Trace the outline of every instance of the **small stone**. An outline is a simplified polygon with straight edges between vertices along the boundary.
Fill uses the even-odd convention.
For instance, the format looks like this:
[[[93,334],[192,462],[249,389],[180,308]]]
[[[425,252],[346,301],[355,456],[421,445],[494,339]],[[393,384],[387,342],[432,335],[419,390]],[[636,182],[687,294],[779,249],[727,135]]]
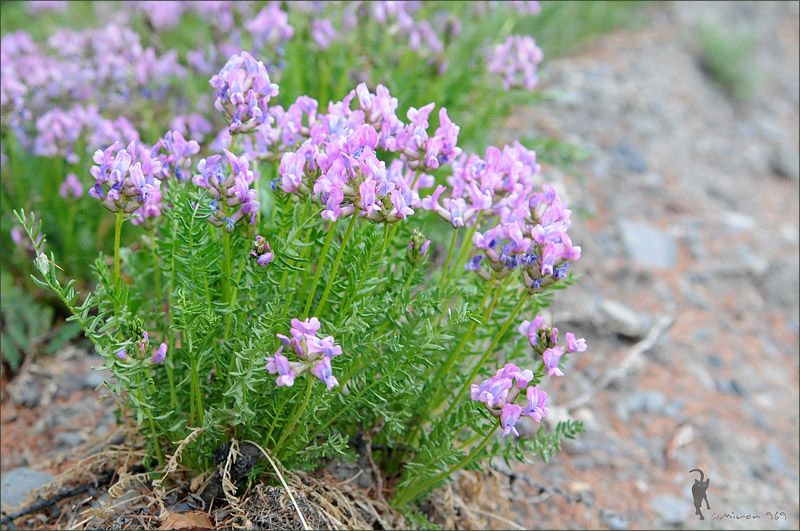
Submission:
[[[666,400],[665,395],[661,392],[656,390],[652,390],[645,393],[645,408],[649,413],[656,414],[662,413],[666,404]]]
[[[787,180],[796,181],[800,180],[800,164],[796,152],[794,154],[784,147],[775,151],[770,161],[771,166],[774,172],[779,176]]]
[[[755,228],[757,224],[756,220],[752,217],[736,212],[725,212],[722,216],[722,221],[725,226],[732,231],[751,230]]]
[[[626,400],[627,410],[630,412],[637,412],[645,409],[646,405],[646,397],[644,393],[636,392],[629,395]]]
[[[628,530],[628,525],[625,519],[620,515],[616,513],[602,509],[600,512],[601,519],[604,524],[613,530]]]
[[[85,388],[94,389],[101,385],[105,382],[105,374],[101,371],[91,371],[82,381],[82,383]]]
[[[582,481],[571,481],[567,486],[568,490],[572,493],[576,494],[586,492],[592,492],[593,490],[592,485],[586,482]]]
[[[680,400],[676,399],[672,399],[667,405],[664,409],[664,414],[671,418],[677,418],[680,414],[684,407],[684,403]]]
[[[677,258],[677,245],[675,239],[653,225],[621,219],[619,223],[619,229],[624,247],[629,258],[633,261],[645,267],[655,269],[669,269],[675,266]]]
[[[643,337],[645,332],[644,324],[638,313],[629,307],[621,303],[611,300],[604,300],[600,305],[600,310],[608,322],[609,326],[616,332],[627,337],[637,339]]]
[[[55,441],[71,448],[80,445],[84,440],[83,436],[77,432],[59,432],[54,435],[54,439]]]
[[[651,505],[655,511],[666,524],[671,525],[677,525],[683,523],[687,518],[691,504],[691,500],[685,500],[670,496],[659,496],[651,499]]]
[[[717,388],[722,392],[735,395],[744,396],[746,393],[742,386],[735,380],[731,379],[717,379]]]
[[[711,366],[717,369],[720,369],[724,367],[724,362],[717,356],[712,354],[708,356],[708,361]]]
[[[786,463],[782,452],[777,445],[770,443],[764,447],[764,453],[766,458],[767,464],[772,471],[778,473],[783,473],[786,469]]]
[[[54,475],[26,467],[21,467],[12,470],[3,475],[0,481],[0,502],[7,508],[14,508],[23,503],[31,491],[48,483],[54,479]]]
[[[621,140],[612,150],[612,157],[615,164],[627,170],[637,173],[642,173],[646,171],[647,167],[645,160],[640,151],[631,143],[626,139]]]

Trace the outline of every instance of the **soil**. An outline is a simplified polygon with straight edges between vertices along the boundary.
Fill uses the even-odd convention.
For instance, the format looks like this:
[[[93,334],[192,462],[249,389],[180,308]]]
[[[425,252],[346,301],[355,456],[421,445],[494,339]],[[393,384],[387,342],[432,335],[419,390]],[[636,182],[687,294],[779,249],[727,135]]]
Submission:
[[[599,37],[573,55],[543,62],[540,88],[553,99],[518,111],[496,141],[538,136],[575,144],[591,152],[591,157],[566,169],[544,164],[543,179],[555,183],[573,210],[572,238],[584,251],[575,269],[583,280],[558,296],[550,314],[558,328],[586,338],[590,350],[569,359],[564,378],[547,381],[552,423],[570,417],[584,421],[586,430],[547,463],[519,464],[510,469],[498,462],[485,482],[463,472],[450,487],[439,490],[429,511],[439,522],[485,528],[641,528],[788,529],[800,527],[798,375],[800,201],[798,195],[800,100],[798,2],[678,3],[648,5],[643,27],[618,31]],[[77,348],[27,364],[19,378],[2,382],[2,473],[23,465],[59,474],[70,456],[90,446],[115,426],[111,403],[96,399],[102,376],[89,370],[101,360]],[[753,36],[752,55],[742,68],[759,81],[749,101],[735,101],[704,70],[697,36],[702,23],[730,30],[739,29]],[[710,480],[702,525],[693,505],[691,487],[698,474],[690,469],[701,469]]]

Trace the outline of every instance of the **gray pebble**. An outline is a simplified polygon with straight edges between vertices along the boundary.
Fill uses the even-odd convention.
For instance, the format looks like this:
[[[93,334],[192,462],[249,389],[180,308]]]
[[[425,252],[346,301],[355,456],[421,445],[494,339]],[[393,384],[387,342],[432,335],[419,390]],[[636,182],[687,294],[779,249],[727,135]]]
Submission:
[[[645,407],[648,413],[655,414],[659,414],[663,412],[666,404],[666,396],[660,391],[652,390],[645,393]]]
[[[105,382],[106,375],[105,375],[104,371],[92,371],[88,373],[82,381],[82,383],[85,388],[94,389],[101,385]]]
[[[19,506],[27,497],[31,491],[48,483],[54,479],[54,475],[26,467],[21,467],[9,471],[0,478],[0,502],[7,507],[11,508]]]
[[[669,525],[677,525],[686,521],[691,505],[691,499],[680,499],[673,496],[659,496],[651,499],[651,505],[655,511],[664,522]]]
[[[84,440],[83,436],[80,433],[72,431],[74,432],[59,432],[54,435],[54,440],[59,443],[71,448],[80,445]]]
[[[772,471],[778,473],[783,473],[786,469],[786,462],[780,448],[774,444],[770,443],[765,446],[764,453],[767,464]]]
[[[646,171],[647,166],[643,156],[639,150],[631,143],[627,139],[623,139],[613,148],[612,157],[615,164],[629,171],[636,173],[642,173]]]
[[[602,522],[612,530],[628,530],[628,525],[624,518],[621,515],[604,509],[600,511],[600,515]]]
[[[655,269],[669,269],[675,266],[677,257],[677,246],[674,238],[656,227],[646,223],[634,222],[623,219],[618,224],[622,241],[629,258],[645,267]]]

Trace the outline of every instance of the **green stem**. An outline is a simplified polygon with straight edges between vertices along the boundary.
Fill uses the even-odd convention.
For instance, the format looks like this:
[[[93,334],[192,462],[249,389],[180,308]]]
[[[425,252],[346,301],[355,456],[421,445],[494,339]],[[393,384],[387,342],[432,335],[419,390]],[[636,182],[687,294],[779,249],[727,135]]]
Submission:
[[[406,293],[409,289],[416,272],[417,268],[418,267],[414,266],[409,274],[406,282],[403,289],[403,293]]]
[[[282,445],[292,433],[295,425],[305,409],[309,401],[313,383],[313,375],[307,372],[306,376],[307,382],[306,393],[301,406],[298,402],[298,407],[296,407],[292,418],[288,424],[284,428],[280,438],[276,445],[276,450],[278,454],[279,461],[282,457],[283,449]]]
[[[77,203],[73,200],[69,204],[65,238],[65,255],[70,259],[74,258],[73,252],[74,230],[75,220],[77,212]]]
[[[231,252],[230,233],[223,227],[224,236],[223,237],[223,242],[225,254],[225,259],[224,263],[225,269],[224,283],[223,281],[224,288],[225,302],[229,302],[231,298],[231,285],[230,281],[231,273]]]
[[[317,267],[309,294],[306,303],[303,313],[303,319],[307,319],[315,292],[320,279],[325,260],[335,231],[337,222],[335,222],[329,227],[329,231],[326,237]]]
[[[268,445],[273,432],[277,424],[278,419],[282,417],[283,410],[285,409],[286,404],[289,395],[288,391],[286,391],[280,405],[276,408],[274,417],[272,421],[268,432],[264,440],[266,445]]]
[[[439,398],[446,380],[445,376],[450,370],[458,359],[459,355],[471,337],[479,323],[472,321],[466,333],[454,351],[452,351],[432,381],[436,388],[427,404],[423,409],[423,413],[418,418],[419,420],[406,433],[410,433],[406,439],[407,445],[403,457],[407,454],[411,447],[415,442],[418,434],[430,414],[439,403]],[[492,303],[482,314],[481,324],[487,322],[487,317],[494,305],[499,294],[502,290],[502,287],[498,287]],[[491,282],[478,306],[481,310],[496,283]]]
[[[456,260],[454,269],[452,270],[452,274],[448,276],[447,285],[448,285],[462,274],[464,265],[471,249],[472,249],[472,239],[477,229],[483,213],[483,211],[479,212],[474,224],[469,229],[462,243],[462,247],[457,259]]]
[[[382,249],[382,254],[387,250],[396,233],[399,228],[399,222],[394,225],[388,235],[389,236],[385,239],[383,248]]]
[[[154,270],[154,275],[157,298],[157,306],[156,311],[160,313],[161,311],[161,299],[162,295],[161,278],[161,272],[158,266],[158,261],[156,252],[155,233],[153,228],[150,229],[151,252]]]
[[[448,269],[456,242],[457,238],[457,230],[453,230],[453,235],[445,264],[444,265],[442,273],[439,284],[440,290],[443,286],[448,273]]]
[[[445,417],[448,417],[454,407],[470,387],[473,380],[478,373],[489,356],[493,353],[495,348],[506,332],[514,322],[515,318],[527,300],[526,294],[523,293],[519,302],[508,319],[478,362],[475,367],[466,380],[461,389],[452,402],[446,413]]]
[[[500,426],[499,420],[494,426],[494,428],[489,431],[481,442],[471,453],[458,463],[452,467],[427,480],[420,482],[418,486],[412,488],[415,484],[410,485],[396,496],[392,503],[396,507],[404,505],[426,490],[455,472],[471,463],[483,449]],[[418,472],[418,477],[424,472],[427,466]]]
[[[115,290],[119,287],[120,265],[119,253],[120,247],[122,225],[124,221],[124,211],[118,210],[116,213],[115,238],[114,251],[114,270],[113,281]]]
[[[142,407],[148,419],[153,439],[154,446],[159,467],[163,467],[163,456],[161,452],[159,439],[154,420],[143,394],[141,387],[139,387],[138,390],[139,399],[142,404]],[[136,378],[141,386],[141,373]]]
[[[339,266],[347,243],[351,235],[358,217],[358,209],[356,209],[352,216],[345,235],[341,243],[330,274],[329,280],[324,291],[321,299],[316,309],[315,314],[316,316],[322,315],[328,296],[335,282]]]

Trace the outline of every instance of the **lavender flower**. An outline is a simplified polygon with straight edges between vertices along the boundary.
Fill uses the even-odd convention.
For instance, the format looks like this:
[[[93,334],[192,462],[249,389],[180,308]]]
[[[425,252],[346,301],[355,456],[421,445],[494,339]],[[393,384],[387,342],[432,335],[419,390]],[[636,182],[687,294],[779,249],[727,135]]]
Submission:
[[[281,346],[273,357],[267,357],[267,369],[270,374],[279,374],[279,376],[276,380],[277,386],[283,386],[292,387],[297,376],[296,371],[291,368],[288,358],[281,354],[284,346]]]
[[[124,149],[119,147],[119,142],[115,142],[104,151],[100,150],[96,151],[93,158],[96,165],[91,167],[91,174],[96,180],[94,187],[89,190],[89,196],[98,200],[104,206],[112,212],[123,211],[127,213],[131,213],[137,210],[160,188],[161,182],[156,176],[161,168],[159,160],[151,160],[148,150],[132,142]]]
[[[278,86],[271,82],[265,66],[262,61],[257,61],[248,53],[244,51],[239,54],[231,56],[218,74],[213,76],[209,82],[212,87],[218,89],[214,106],[230,120],[229,130],[232,134],[248,132],[269,119],[267,104],[271,97],[278,96]]]
[[[521,407],[515,404],[507,404],[502,408],[501,419],[501,424],[504,431],[503,436],[505,437],[510,433],[514,433],[514,435],[518,437],[520,435],[515,426],[519,420],[522,409]]]
[[[252,257],[256,257],[257,264],[261,267],[265,267],[272,261],[273,257],[270,246],[266,239],[259,235],[257,235],[253,243],[254,249],[251,253]]]
[[[522,415],[528,416],[539,422],[549,414],[549,410],[546,406],[547,393],[540,390],[538,385],[536,386],[527,388],[527,394],[528,404],[522,411]]]
[[[225,160],[219,155],[214,155],[198,162],[197,169],[200,173],[193,176],[192,182],[196,185],[207,189],[212,198],[209,205],[212,213],[208,218],[209,222],[219,227],[225,226],[226,230],[232,231],[237,223],[246,219],[250,224],[254,224],[260,204],[257,200],[258,192],[250,187],[256,177],[249,168],[249,161],[244,157],[238,157],[225,148]]]
[[[320,379],[330,390],[339,383],[333,375],[331,361],[337,356],[342,354],[341,346],[336,345],[333,335],[322,338],[316,337],[321,324],[315,316],[303,321],[296,319],[291,320],[290,337],[280,334],[275,334],[282,344],[274,356],[267,359],[267,369],[272,374],[279,374],[278,385],[293,385],[295,378],[306,371]],[[285,349],[295,355],[300,361],[292,362],[282,353]]]
[[[166,343],[162,342],[159,347],[157,351],[152,358],[152,364],[160,364],[165,360],[167,352],[168,347]]]
[[[69,172],[59,188],[59,194],[64,198],[71,196],[75,199],[80,198],[83,194],[83,187],[75,174]]]
[[[545,350],[542,356],[547,370],[548,370],[548,377],[554,376],[563,376],[564,374],[558,366],[560,359],[564,353],[562,347],[555,346]]]
[[[490,56],[487,68],[489,72],[503,75],[502,83],[504,90],[514,87],[522,87],[532,91],[538,82],[537,71],[537,66],[541,61],[543,57],[542,51],[536,44],[532,37],[525,35],[510,35],[505,42],[496,46]]]

